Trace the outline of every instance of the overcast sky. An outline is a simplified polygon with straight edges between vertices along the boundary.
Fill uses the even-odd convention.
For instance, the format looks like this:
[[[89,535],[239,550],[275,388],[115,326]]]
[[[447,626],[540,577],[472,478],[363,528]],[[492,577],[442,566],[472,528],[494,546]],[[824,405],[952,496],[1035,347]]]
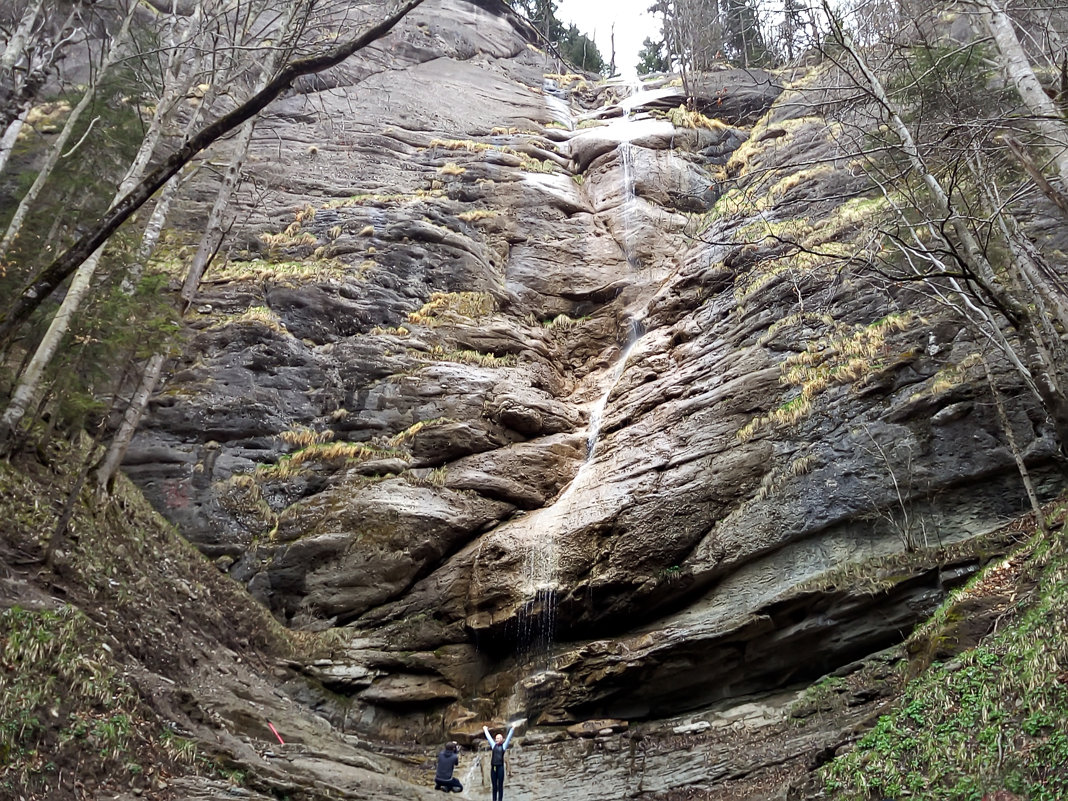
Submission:
[[[659,21],[646,11],[652,0],[560,0],[556,16],[564,23],[573,23],[584,33],[593,38],[606,62],[610,59],[612,26],[615,25],[615,45],[617,69],[625,75],[633,75],[643,41],[646,37],[659,38]]]

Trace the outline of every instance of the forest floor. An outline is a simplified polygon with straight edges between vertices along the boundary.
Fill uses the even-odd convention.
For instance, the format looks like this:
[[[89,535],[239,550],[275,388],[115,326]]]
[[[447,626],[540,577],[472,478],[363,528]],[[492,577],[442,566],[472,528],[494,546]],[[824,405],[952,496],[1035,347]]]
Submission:
[[[915,630],[906,642],[908,681],[885,715],[880,716],[868,732],[821,772],[823,798],[883,798],[966,799],[1051,801],[1068,798],[1068,543],[1065,539],[1065,505],[1063,501],[1047,506],[1048,534],[1035,533],[1032,517],[1017,522],[1022,545],[989,566],[949,599],[929,621]]]
[[[0,645],[0,748],[6,756],[0,769],[0,797],[24,799],[76,799],[128,791],[162,797],[175,778],[203,769],[204,756],[193,740],[195,706],[186,687],[209,688],[196,679],[206,665],[249,664],[265,670],[292,647],[286,633],[168,527],[148,507],[138,493],[123,485],[109,501],[98,500],[88,488],[78,495],[70,523],[61,537],[54,536],[83,454],[64,447],[47,454],[21,453],[9,463],[0,461]]]

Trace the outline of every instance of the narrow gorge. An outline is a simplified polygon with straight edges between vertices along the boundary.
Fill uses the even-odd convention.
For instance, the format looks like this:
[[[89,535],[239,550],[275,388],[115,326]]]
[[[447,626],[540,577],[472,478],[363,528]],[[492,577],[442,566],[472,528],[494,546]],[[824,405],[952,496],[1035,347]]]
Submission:
[[[954,591],[1015,542],[1006,526],[1031,509],[979,359],[984,343],[919,286],[887,281],[871,264],[885,243],[871,232],[883,198],[858,157],[871,147],[872,108],[844,91],[835,65],[823,62],[776,71],[728,66],[700,73],[689,96],[675,75],[604,81],[572,73],[542,46],[537,32],[499,0],[427,0],[385,38],[330,71],[302,77],[257,122],[230,230],[184,319],[184,338],[127,453],[122,470],[146,501],[207,559],[187,597],[250,596],[221,607],[243,634],[194,636],[185,688],[153,680],[190,737],[227,755],[221,763],[251,778],[240,791],[206,772],[170,782],[171,798],[433,798],[430,758],[447,739],[461,743],[464,798],[491,798],[481,728],[520,721],[506,784],[509,801],[566,796],[573,801],[807,798],[804,779],[871,723],[916,661],[900,645]],[[1002,391],[1016,398],[1008,421],[1043,503],[1063,490],[1056,433],[1015,372],[993,365]],[[178,275],[194,250],[222,172],[200,171],[182,196],[151,267]],[[295,644],[281,657],[246,654],[260,614],[278,621]],[[809,688],[833,673],[847,702],[821,714]],[[1037,205],[1028,221],[1041,236],[1061,237]]]

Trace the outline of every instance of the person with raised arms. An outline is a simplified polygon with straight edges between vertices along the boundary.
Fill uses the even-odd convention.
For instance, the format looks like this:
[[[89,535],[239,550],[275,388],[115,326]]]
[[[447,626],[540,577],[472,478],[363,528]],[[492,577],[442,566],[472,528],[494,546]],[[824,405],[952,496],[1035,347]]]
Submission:
[[[511,724],[506,737],[499,733],[492,737],[487,725],[482,728],[491,749],[491,773],[492,801],[503,801],[503,791],[505,771],[505,754],[517,724]]]

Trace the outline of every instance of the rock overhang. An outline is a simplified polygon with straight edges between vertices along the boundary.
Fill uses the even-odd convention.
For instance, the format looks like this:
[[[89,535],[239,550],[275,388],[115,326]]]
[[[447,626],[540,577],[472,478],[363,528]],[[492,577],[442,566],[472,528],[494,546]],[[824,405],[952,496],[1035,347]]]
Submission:
[[[157,500],[208,551],[241,557],[234,568],[278,614],[301,626],[334,617],[367,632],[426,614],[429,621],[397,632],[396,647],[480,639],[502,665],[510,659],[526,594],[529,551],[508,541],[506,532],[529,529],[516,508],[535,514],[560,497],[581,466],[583,430],[596,394],[610,392],[597,478],[582,509],[550,528],[563,538],[556,636],[581,639],[601,628],[625,637],[629,625],[663,623],[748,563],[808,539],[837,553],[834,537],[893,546],[893,531],[871,535],[865,509],[893,509],[887,476],[874,461],[836,454],[834,464],[813,463],[842,443],[841,419],[852,419],[882,437],[875,423],[888,414],[925,443],[925,414],[938,415],[946,399],[902,403],[900,381],[854,393],[844,385],[826,396],[828,407],[795,428],[743,442],[738,432],[783,402],[780,360],[822,332],[810,321],[775,340],[772,328],[790,317],[799,293],[805,303],[828,302],[843,325],[868,326],[875,314],[871,296],[852,304],[829,275],[781,270],[766,281],[758,270],[781,254],[752,237],[745,258],[733,258],[729,238],[753,222],[781,223],[797,211],[778,204],[750,214],[664,207],[663,176],[688,184],[741,143],[742,128],[676,129],[667,119],[621,119],[558,137],[583,174],[545,161],[547,110],[525,45],[479,55],[474,38],[451,54],[412,48],[396,88],[382,72],[351,97],[339,83],[330,103],[351,100],[356,134],[321,149],[299,185],[276,172],[277,206],[263,217],[276,230],[312,197],[323,215],[303,228],[325,249],[334,226],[343,226],[335,250],[347,269],[301,288],[258,276],[207,287],[203,299],[216,313],[177,382],[134,452],[137,471]],[[276,438],[306,425],[346,445],[373,444],[384,452],[334,464],[311,460],[308,476],[266,486],[262,498],[226,508],[220,486],[242,468],[270,468],[293,453]],[[306,535],[330,519],[302,494],[332,496],[357,517],[372,492],[395,497],[374,513],[387,521],[396,543],[361,554],[358,536],[338,541]],[[943,436],[935,484],[995,483],[1011,469],[1003,452],[970,466]],[[709,82],[740,125],[777,91],[770,79],[736,92],[729,75]],[[494,313],[412,323],[435,292],[462,306],[466,292],[492,297]],[[426,551],[427,519],[410,511],[429,495],[448,502],[455,523],[442,549]],[[611,388],[605,386],[636,314],[646,319],[647,343]],[[762,141],[753,173],[788,169],[789,131]],[[1006,487],[1003,504],[956,515],[953,530],[987,526],[1012,502]],[[878,493],[856,483],[852,494],[827,490],[828,471],[876,477]],[[620,145],[635,148],[640,169],[657,172],[627,185],[618,175]],[[279,326],[222,320],[262,301],[279,318]],[[680,665],[698,659],[675,642],[625,675],[635,677],[678,654]],[[623,698],[635,685],[606,677],[591,680],[590,696]],[[662,256],[655,271],[627,257],[635,239]],[[796,128],[806,143],[827,147],[815,114]],[[944,414],[937,428],[986,426],[970,413]],[[618,213],[628,191],[638,195],[640,230]],[[221,435],[222,453],[209,458],[197,430]],[[330,137],[325,125],[299,131],[296,142]],[[279,127],[317,125],[296,112],[276,121]],[[731,166],[738,186],[760,186],[744,167]],[[914,366],[907,383],[922,385],[934,372]],[[693,238],[709,214],[713,243]],[[789,670],[752,671],[774,685]],[[223,374],[210,393],[198,396],[197,384]],[[700,682],[698,668],[664,677]],[[385,99],[415,109],[387,116]],[[386,440],[406,434],[398,453],[386,453]],[[310,181],[325,180],[321,196],[306,195]],[[578,693],[567,702],[576,710],[591,707]],[[479,109],[467,110],[457,99],[478,97]],[[168,454],[154,474],[149,455]],[[643,104],[670,103],[670,90]],[[285,543],[270,537],[281,520]],[[300,552],[325,555],[302,563]],[[177,414],[195,423],[174,427]]]

